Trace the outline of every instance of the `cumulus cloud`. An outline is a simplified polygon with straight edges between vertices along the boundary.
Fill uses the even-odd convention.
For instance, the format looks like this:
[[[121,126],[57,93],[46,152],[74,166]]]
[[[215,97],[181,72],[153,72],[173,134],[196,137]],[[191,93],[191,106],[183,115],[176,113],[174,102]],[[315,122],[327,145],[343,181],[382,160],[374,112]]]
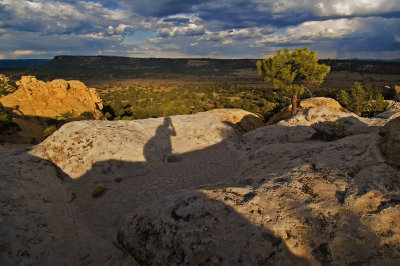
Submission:
[[[289,38],[298,39],[304,39],[327,38],[340,38],[355,32],[360,29],[362,24],[360,23],[359,19],[335,19],[337,20],[314,21],[308,21],[303,23],[298,26],[293,27],[289,27],[286,31]]]
[[[169,16],[158,21],[156,25],[157,29],[157,33],[162,36],[169,37],[175,36],[182,35],[194,36],[203,34],[205,31],[205,26],[201,24],[201,21],[195,16],[177,15]]]
[[[321,16],[345,16],[368,15],[372,15],[391,14],[394,12],[400,12],[400,2],[396,0],[337,0],[335,1],[322,1],[317,4],[318,12]]]
[[[130,21],[132,18],[126,10],[112,10],[105,8],[100,3],[77,1],[74,3],[65,3],[61,1],[41,1],[37,2],[24,0],[0,0],[0,12],[1,16],[0,20],[3,28],[21,31],[37,32],[49,34],[57,33],[59,34],[96,32],[101,31],[106,28],[105,25],[117,26],[124,21]]]
[[[356,53],[371,56],[376,50],[376,56],[400,57],[398,46],[400,33],[400,1],[396,0],[222,0],[132,0],[0,0],[0,53],[5,57],[52,56],[58,54],[99,54],[151,56],[261,57],[267,54],[274,53],[276,48],[308,45],[325,55],[343,57]],[[152,34],[139,34],[147,31]],[[17,51],[33,51],[24,53]]]

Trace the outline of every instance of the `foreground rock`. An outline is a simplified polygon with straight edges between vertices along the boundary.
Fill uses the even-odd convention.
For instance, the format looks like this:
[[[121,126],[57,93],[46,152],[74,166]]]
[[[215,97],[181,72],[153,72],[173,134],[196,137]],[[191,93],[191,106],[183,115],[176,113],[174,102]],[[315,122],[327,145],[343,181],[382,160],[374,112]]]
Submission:
[[[0,192],[1,213],[0,240],[2,249],[0,264],[87,265],[268,265],[351,265],[398,265],[400,260],[400,172],[381,151],[381,146],[386,140],[378,132],[389,120],[385,118],[360,118],[354,114],[319,107],[301,111],[294,117],[271,126],[261,127],[239,136],[225,117],[240,120],[249,114],[238,114],[231,110],[210,112],[191,116],[173,116],[168,119],[112,122],[105,121],[77,122],[66,125],[47,140],[32,150],[0,150],[3,159],[0,165]]]
[[[94,121],[82,121],[69,123],[65,125],[33,150],[32,154],[52,162],[72,178],[79,178],[91,169],[95,163],[110,160],[115,160],[127,162],[134,162],[151,163],[156,165],[164,163],[170,160],[179,159],[179,154],[187,153],[195,150],[199,150],[216,144],[224,140],[254,129],[263,125],[262,120],[250,112],[237,109],[218,109],[190,115],[184,115],[169,117],[130,121],[105,121],[101,123]]]
[[[13,136],[0,136],[0,140],[8,142],[30,143],[31,141],[40,142],[43,138],[43,131],[48,125],[49,120],[53,119],[67,119],[71,117],[83,116],[90,119],[102,119],[103,116],[101,111],[103,107],[99,96],[94,88],[87,88],[81,81],[67,81],[59,79],[48,82],[38,80],[33,76],[22,76],[20,81],[17,81],[18,89],[13,93],[0,98],[0,102],[4,107],[12,110],[13,118],[13,122],[17,123],[22,130]]]
[[[382,145],[382,150],[384,154],[388,157],[388,162],[393,165],[396,166],[400,166],[400,118],[397,118],[387,123],[382,129],[380,133],[384,136],[385,141]]]
[[[237,182],[217,183],[201,189],[185,192],[160,201],[147,204],[137,208],[120,229],[118,239],[125,249],[141,263],[146,265],[161,264],[171,261],[176,264],[251,265],[303,265],[346,264],[397,265],[400,261],[400,221],[396,218],[400,213],[400,172],[386,163],[379,147],[382,140],[378,133],[379,125],[385,125],[386,119],[361,119],[353,114],[334,111],[321,107],[303,111],[291,119],[272,126],[260,128],[248,133],[238,140],[244,158],[241,167],[243,172]],[[345,126],[346,134],[327,141],[317,137],[321,123],[334,123]]]

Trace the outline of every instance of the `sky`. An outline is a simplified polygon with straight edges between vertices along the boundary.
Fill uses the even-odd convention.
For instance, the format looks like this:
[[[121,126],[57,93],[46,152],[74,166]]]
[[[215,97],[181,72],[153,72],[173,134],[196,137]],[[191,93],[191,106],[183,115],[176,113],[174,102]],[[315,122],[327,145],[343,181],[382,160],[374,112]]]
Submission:
[[[109,55],[139,57],[166,57],[171,58],[194,57],[217,58],[261,58],[272,55],[279,49],[301,47],[307,46],[316,51],[319,58],[400,59],[400,0],[130,0],[87,0],[83,1],[69,0],[0,0],[0,59],[51,58],[56,55]]]

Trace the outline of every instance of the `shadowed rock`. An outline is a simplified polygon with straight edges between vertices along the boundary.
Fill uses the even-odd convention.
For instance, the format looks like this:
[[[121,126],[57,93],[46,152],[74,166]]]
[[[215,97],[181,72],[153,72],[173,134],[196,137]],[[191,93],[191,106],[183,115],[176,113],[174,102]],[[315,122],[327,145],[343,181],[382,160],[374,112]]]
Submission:
[[[387,156],[388,160],[389,163],[396,166],[400,166],[400,117],[390,121],[384,126],[380,132],[384,137],[384,141],[381,146],[382,150],[385,154]]]
[[[41,144],[31,149],[1,149],[0,182],[1,225],[0,230],[0,265],[26,264],[55,265],[184,265],[188,264],[205,265],[350,265],[397,265],[400,260],[400,174],[397,168],[389,165],[379,146],[384,140],[377,130],[389,121],[385,118],[361,118],[352,114],[319,107],[301,111],[294,117],[271,126],[261,127],[239,136],[225,119],[236,111],[216,111],[193,115],[135,121],[101,121],[69,123]],[[311,137],[319,130],[331,133],[336,124],[346,126],[346,135],[332,140]],[[144,154],[144,148],[148,142],[156,144],[167,140],[165,151],[150,150]],[[93,191],[102,191],[97,198]]]

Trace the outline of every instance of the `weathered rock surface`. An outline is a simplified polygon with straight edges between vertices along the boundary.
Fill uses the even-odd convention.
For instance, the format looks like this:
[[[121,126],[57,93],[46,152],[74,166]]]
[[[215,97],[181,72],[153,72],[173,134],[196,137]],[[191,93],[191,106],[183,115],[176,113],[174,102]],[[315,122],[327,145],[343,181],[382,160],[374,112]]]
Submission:
[[[389,120],[385,118],[364,119],[350,113],[319,107],[301,111],[290,119],[271,126],[260,127],[239,137],[224,117],[235,116],[237,121],[248,114],[237,115],[231,110],[211,112],[189,116],[173,116],[169,119],[111,122],[106,121],[76,122],[66,125],[46,141],[32,149],[0,149],[3,160],[0,164],[0,248],[0,264],[74,265],[78,264],[99,265],[204,265],[351,265],[398,265],[400,261],[400,171],[388,163],[388,158],[380,151],[384,138],[378,132]],[[92,191],[103,186],[105,192],[98,197],[92,197]],[[78,136],[81,142],[71,139]]]
[[[127,162],[138,162],[160,164],[166,162],[171,155],[179,156],[181,154],[205,148],[216,144],[225,139],[237,136],[235,132],[242,133],[263,125],[262,120],[253,114],[239,109],[217,109],[188,116],[184,115],[169,117],[130,121],[105,121],[101,123],[94,121],[81,121],[68,123],[32,150],[32,154],[55,163],[59,167],[72,178],[79,178],[91,169],[94,163],[109,160],[117,160]]]
[[[384,112],[381,113],[374,117],[378,118],[393,119],[397,117],[400,117],[400,102],[389,100],[388,103],[388,109]]]
[[[0,98],[0,102],[4,107],[12,109],[14,118],[13,121],[19,125],[22,130],[15,135],[2,141],[13,142],[20,142],[29,143],[33,137],[39,143],[43,138],[43,130],[48,126],[46,122],[50,119],[60,119],[63,114],[70,113],[76,116],[83,114],[94,119],[102,119],[103,117],[101,110],[103,107],[99,96],[94,88],[87,88],[82,82],[74,80],[68,81],[59,79],[48,82],[38,80],[33,76],[22,76],[20,81],[17,81],[18,89],[13,93]]]
[[[388,162],[393,165],[398,166],[400,166],[400,117],[390,121],[382,128],[381,133],[384,137],[384,141],[382,145],[382,150],[384,153],[388,158]]]
[[[341,106],[336,100],[330,98],[322,97],[314,97],[312,98],[306,99],[301,101],[298,107],[299,110],[303,110],[316,107],[323,107],[328,108],[335,111],[345,112],[349,112]],[[291,105],[289,106],[284,108],[279,112],[270,118],[267,124],[270,125],[274,124],[280,121],[291,117]]]

